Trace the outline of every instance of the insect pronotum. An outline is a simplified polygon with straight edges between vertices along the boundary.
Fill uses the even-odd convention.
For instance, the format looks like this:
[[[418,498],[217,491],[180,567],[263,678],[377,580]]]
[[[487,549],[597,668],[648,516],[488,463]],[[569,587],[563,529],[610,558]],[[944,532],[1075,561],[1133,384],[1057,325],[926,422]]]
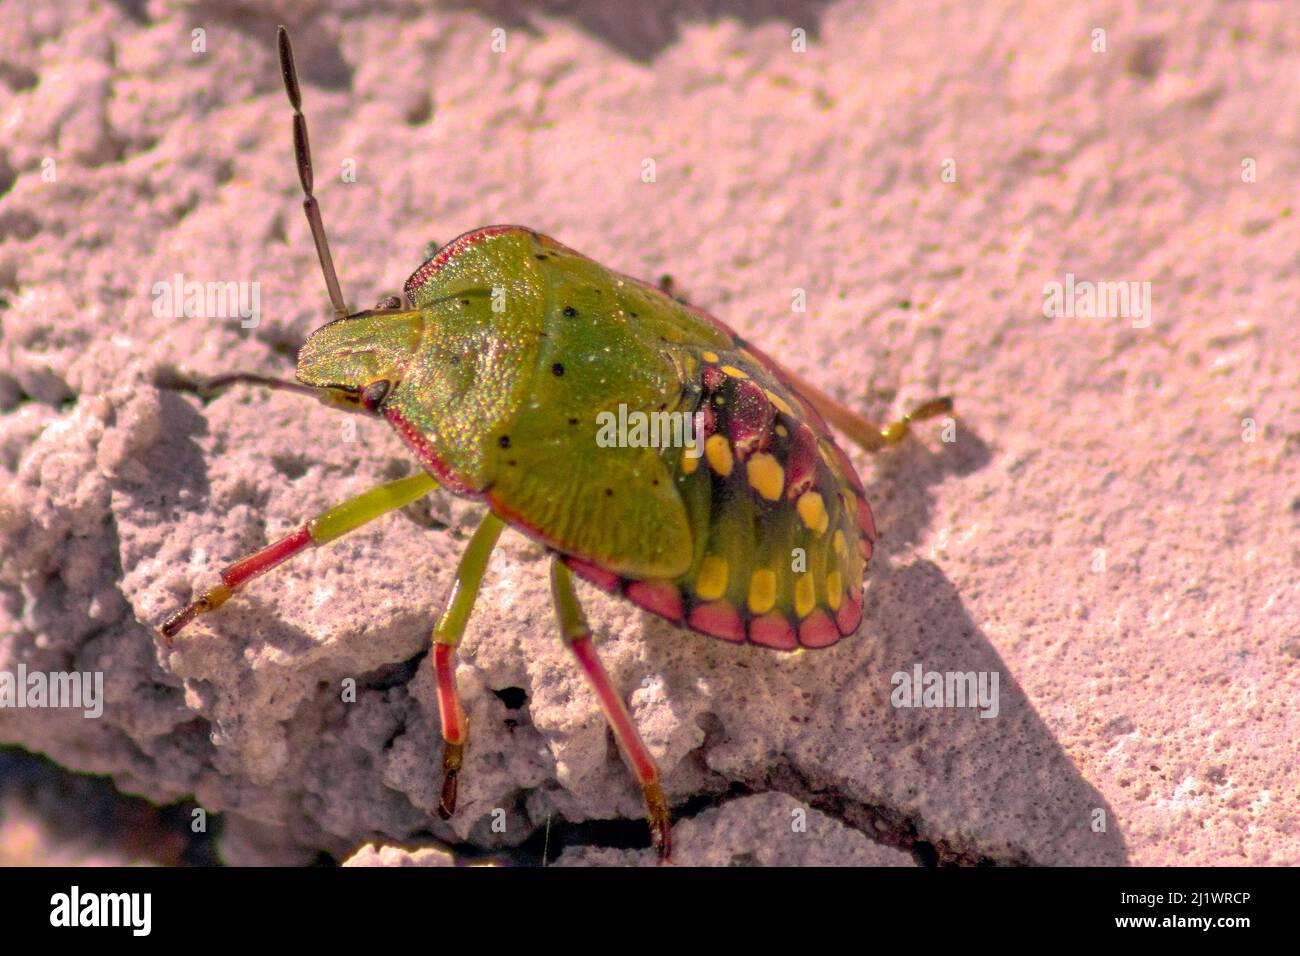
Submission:
[[[666,860],[670,851],[670,816],[658,769],[599,659],[572,581],[573,573],[678,625],[725,640],[784,650],[825,647],[856,631],[862,616],[862,578],[876,534],[861,482],[826,422],[871,452],[902,441],[912,422],[950,412],[950,398],[933,399],[885,428],[872,424],[745,342],[726,325],[653,286],[607,269],[546,236],[519,226],[491,226],[466,233],[432,255],[406,282],[403,297],[386,296],[374,310],[347,312],[314,193],[308,135],[289,36],[281,26],[277,40],[284,83],[293,111],[294,148],[306,214],[335,318],[312,334],[299,352],[295,383],[240,372],[211,380],[208,389],[246,382],[311,394],[333,406],[385,418],[410,448],[423,470],[372,489],[307,521],[293,533],[223,569],[220,583],[168,618],[159,630],[168,645],[196,615],[217,609],[248,582],[310,547],[319,546],[442,487],[488,506],[463,554],[432,635],[444,753],[440,814],[453,814],[468,725],[455,688],[454,658],[497,537],[507,524],[541,542],[550,551],[551,589],[560,635],[586,676],[644,794],[652,841]],[[679,415],[678,441],[642,442],[597,440],[614,415]]]

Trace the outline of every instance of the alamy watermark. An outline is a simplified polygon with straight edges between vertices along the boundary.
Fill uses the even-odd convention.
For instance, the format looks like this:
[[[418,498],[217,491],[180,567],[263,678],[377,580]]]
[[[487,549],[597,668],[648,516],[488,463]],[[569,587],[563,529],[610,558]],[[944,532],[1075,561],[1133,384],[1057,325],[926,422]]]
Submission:
[[[998,671],[957,672],[925,671],[921,663],[916,663],[911,672],[897,671],[891,677],[891,704],[896,708],[980,708],[980,718],[995,718],[1000,711]]]
[[[187,281],[182,273],[176,273],[170,281],[154,282],[150,290],[154,300],[152,310],[155,318],[239,318],[242,328],[256,328],[260,322],[260,285],[257,281],[201,282],[194,280]]]
[[[1064,283],[1054,281],[1046,283],[1043,288],[1044,299],[1043,310],[1044,317],[1089,318],[1130,318],[1133,328],[1148,328],[1152,320],[1151,286],[1150,281],[1077,281],[1074,273],[1067,273]]]
[[[85,719],[97,719],[103,714],[103,672],[53,672],[28,671],[25,664],[20,663],[16,674],[9,671],[0,671],[0,709],[46,708],[57,709],[82,709]]]
[[[701,423],[689,412],[657,412],[629,411],[626,404],[620,402],[617,413],[605,410],[597,414],[596,421],[599,428],[596,438],[598,447],[645,447],[656,448],[683,447],[688,458],[699,458],[703,450]]]
[[[65,928],[88,927],[118,927],[131,929],[135,937],[150,936],[151,924],[152,894],[147,892],[112,893],[106,892],[81,892],[79,885],[72,885],[68,893],[55,893],[51,898],[50,926]]]

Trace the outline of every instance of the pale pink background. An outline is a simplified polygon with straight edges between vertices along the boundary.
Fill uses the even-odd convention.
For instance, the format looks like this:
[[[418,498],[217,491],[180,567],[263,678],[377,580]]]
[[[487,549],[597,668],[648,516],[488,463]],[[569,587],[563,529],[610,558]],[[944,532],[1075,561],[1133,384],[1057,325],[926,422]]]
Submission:
[[[1296,741],[1300,736],[1300,326],[1299,322],[1300,23],[1291,4],[1270,2],[670,3],[637,13],[595,2],[426,4],[60,3],[43,8],[2,0],[0,26],[0,667],[104,669],[110,702],[99,722],[56,712],[0,711],[0,736],[161,801],[190,793],[229,820],[224,853],[231,862],[298,861],[427,832],[489,848],[519,844],[549,816],[640,819],[640,803],[589,693],[554,636],[541,552],[514,533],[504,537],[465,644],[460,675],[473,729],[459,815],[448,825],[434,819],[439,742],[429,667],[392,668],[420,652],[475,512],[443,496],[298,560],[161,654],[148,629],[224,563],[318,510],[412,466],[401,444],[378,423],[346,434],[343,419],[295,396],[238,389],[205,406],[170,382],[238,369],[282,375],[328,306],[301,215],[272,37],[278,20],[294,28],[316,156],[318,189],[347,297],[358,308],[400,288],[426,242],[500,220],[531,225],[617,269],[652,278],[670,271],[690,297],[850,404],[882,419],[935,392],[956,394],[960,416],[954,445],[927,426],[916,442],[861,465],[882,534],[861,635],[831,651],[788,658],[688,635],[585,589],[606,660],[663,768],[673,802],[742,782],[758,795],[724,799],[676,825],[683,862],[914,863],[928,854],[969,861],[1107,864],[1300,864]],[[998,670],[1002,714],[891,709],[889,675],[919,662],[931,670]],[[1043,317],[1043,287],[1066,277],[1151,282],[1155,321]],[[154,317],[150,289],[180,271],[189,279],[259,282],[262,320]],[[648,861],[650,854],[574,845],[565,863]],[[509,711],[491,689],[525,689],[525,710]],[[339,680],[361,683],[359,704],[338,703]],[[809,833],[790,832],[791,811],[808,807]],[[495,807],[509,811],[505,835],[488,828]],[[808,31],[807,53],[791,52],[792,29]],[[807,290],[808,312],[790,312],[793,289]],[[206,30],[206,53],[191,53],[192,29]]]

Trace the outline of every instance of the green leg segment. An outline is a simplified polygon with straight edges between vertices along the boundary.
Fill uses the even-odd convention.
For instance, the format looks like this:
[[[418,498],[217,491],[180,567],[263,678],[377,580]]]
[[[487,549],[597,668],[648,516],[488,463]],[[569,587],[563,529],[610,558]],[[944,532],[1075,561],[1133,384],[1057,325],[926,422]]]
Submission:
[[[208,590],[196,601],[170,616],[159,630],[168,646],[183,628],[198,615],[219,608],[240,587],[308,548],[324,544],[372,520],[408,504],[436,489],[437,482],[426,474],[420,473],[375,487],[348,501],[315,517],[287,536],[239,560],[221,571],[222,583]]]
[[[467,733],[467,722],[456,690],[454,652],[461,639],[477,596],[492,551],[504,526],[501,519],[489,512],[483,519],[462,555],[433,635],[439,707],[444,745],[443,768],[444,773],[439,812],[444,819],[449,818],[455,811],[458,780]]]

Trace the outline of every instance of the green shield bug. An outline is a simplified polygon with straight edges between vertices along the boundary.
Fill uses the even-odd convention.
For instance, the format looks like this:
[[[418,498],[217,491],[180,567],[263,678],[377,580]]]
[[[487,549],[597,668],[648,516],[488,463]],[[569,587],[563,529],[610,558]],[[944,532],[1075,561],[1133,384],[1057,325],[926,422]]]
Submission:
[[[950,412],[951,399],[934,399],[887,427],[875,426],[742,340],[728,326],[651,285],[611,271],[546,236],[519,226],[493,226],[466,233],[433,254],[406,282],[403,297],[387,297],[374,309],[348,314],[314,194],[306,125],[289,37],[281,26],[277,38],[284,83],[292,106],[295,152],[306,214],[336,318],[313,333],[300,350],[295,383],[235,373],[212,381],[210,387],[249,382],[313,394],[329,404],[386,419],[424,467],[414,475],[381,485],[308,521],[293,533],[223,569],[220,583],[171,616],[159,629],[168,644],[198,614],[214,610],[251,580],[298,554],[443,487],[488,506],[485,516],[466,547],[432,635],[444,748],[440,813],[453,813],[467,727],[454,682],[454,657],[493,548],[506,524],[542,543],[551,553],[551,588],[560,633],[587,677],[645,796],[652,841],[666,859],[670,848],[669,810],[655,764],[598,657],[572,581],[573,573],[674,624],[732,642],[783,650],[826,647],[855,632],[862,618],[862,579],[876,537],[871,512],[853,465],[831,435],[828,421],[869,452],[903,440],[911,422]],[[630,419],[670,437],[667,441],[613,440]]]

